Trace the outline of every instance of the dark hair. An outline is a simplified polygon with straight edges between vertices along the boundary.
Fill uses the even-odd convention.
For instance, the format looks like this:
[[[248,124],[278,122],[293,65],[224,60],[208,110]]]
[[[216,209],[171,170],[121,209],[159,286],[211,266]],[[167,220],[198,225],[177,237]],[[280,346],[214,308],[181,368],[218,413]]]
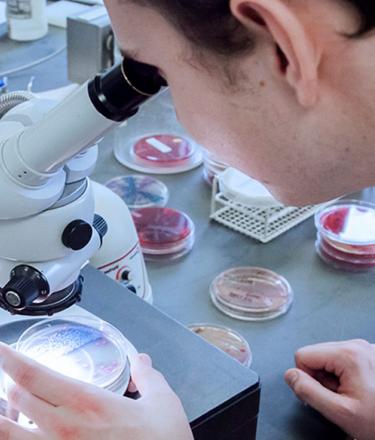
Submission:
[[[135,3],[158,9],[161,12],[193,42],[195,46],[212,50],[216,53],[224,55],[229,54],[236,55],[251,50],[254,45],[254,40],[248,34],[238,21],[231,15],[229,4],[229,0],[131,0]],[[359,12],[361,21],[359,29],[354,36],[360,36],[375,28],[375,0],[341,0],[354,6]]]

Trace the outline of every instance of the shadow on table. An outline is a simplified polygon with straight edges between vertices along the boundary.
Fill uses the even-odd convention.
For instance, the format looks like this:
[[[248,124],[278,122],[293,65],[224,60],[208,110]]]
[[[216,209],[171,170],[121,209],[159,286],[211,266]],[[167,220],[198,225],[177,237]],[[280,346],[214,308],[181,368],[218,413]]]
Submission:
[[[293,439],[304,440],[346,440],[348,439],[347,435],[336,426],[326,420],[326,419],[313,409],[298,402],[295,402],[295,409],[289,418],[288,422],[294,433]]]

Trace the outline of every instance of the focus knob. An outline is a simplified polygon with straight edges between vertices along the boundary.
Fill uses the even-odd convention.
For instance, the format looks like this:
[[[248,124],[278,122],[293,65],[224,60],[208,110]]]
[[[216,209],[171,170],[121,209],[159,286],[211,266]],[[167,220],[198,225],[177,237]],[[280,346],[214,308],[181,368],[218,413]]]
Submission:
[[[46,297],[49,293],[49,286],[47,281],[41,273],[31,266],[22,265],[14,268],[11,273],[11,277],[8,283],[4,287],[2,291],[3,300],[10,306],[15,309],[22,309],[32,304],[37,299],[41,297]]]
[[[66,226],[62,236],[62,242],[66,247],[76,251],[83,249],[90,241],[93,233],[92,226],[88,223],[83,220],[75,220]]]
[[[95,214],[94,217],[93,226],[98,233],[102,243],[104,237],[108,231],[108,227],[107,223],[104,219],[104,218],[97,214]]]

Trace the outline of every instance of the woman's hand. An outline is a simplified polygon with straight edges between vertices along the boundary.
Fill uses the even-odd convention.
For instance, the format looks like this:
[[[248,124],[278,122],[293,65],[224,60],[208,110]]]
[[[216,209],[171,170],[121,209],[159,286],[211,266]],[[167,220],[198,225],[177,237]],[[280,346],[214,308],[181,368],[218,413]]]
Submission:
[[[181,403],[162,375],[152,368],[151,359],[146,355],[139,355],[132,363],[132,380],[142,397],[137,400],[129,399],[81,382],[70,379],[55,372],[16,352],[4,344],[0,344],[0,356],[2,368],[17,384],[9,391],[9,400],[12,406],[37,424],[40,429],[32,430],[26,429],[3,417],[0,417],[0,439],[13,440],[161,440],[169,439],[178,440],[192,440],[193,437]]]
[[[359,440],[375,440],[375,347],[364,340],[354,340],[346,342],[327,343],[310,346],[300,349],[296,354],[296,368],[287,371],[285,377],[286,381],[300,399],[314,408],[353,437]]]

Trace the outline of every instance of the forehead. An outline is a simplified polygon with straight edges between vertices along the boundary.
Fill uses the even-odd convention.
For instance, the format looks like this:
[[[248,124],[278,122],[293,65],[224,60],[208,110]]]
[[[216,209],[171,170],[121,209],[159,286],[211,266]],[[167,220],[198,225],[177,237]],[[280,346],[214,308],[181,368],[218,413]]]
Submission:
[[[180,45],[185,43],[182,36],[174,28],[158,11],[153,8],[141,6],[130,0],[104,0],[111,19],[114,31],[120,47],[126,55],[131,55],[131,57],[145,62],[150,58],[163,57],[173,53]]]

